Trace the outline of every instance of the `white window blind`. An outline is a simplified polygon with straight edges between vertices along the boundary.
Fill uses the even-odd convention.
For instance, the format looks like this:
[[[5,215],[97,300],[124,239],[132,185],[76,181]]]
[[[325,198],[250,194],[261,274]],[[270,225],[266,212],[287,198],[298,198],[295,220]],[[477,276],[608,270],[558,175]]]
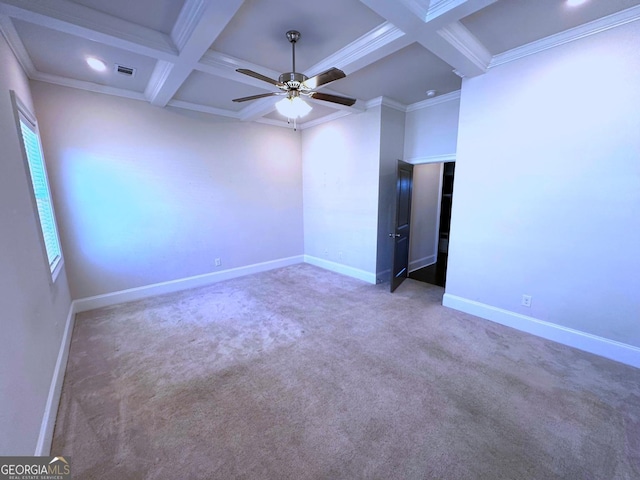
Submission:
[[[38,213],[50,269],[52,274],[61,259],[61,249],[54,214],[46,170],[38,133],[35,125],[20,112],[20,126],[25,149]]]

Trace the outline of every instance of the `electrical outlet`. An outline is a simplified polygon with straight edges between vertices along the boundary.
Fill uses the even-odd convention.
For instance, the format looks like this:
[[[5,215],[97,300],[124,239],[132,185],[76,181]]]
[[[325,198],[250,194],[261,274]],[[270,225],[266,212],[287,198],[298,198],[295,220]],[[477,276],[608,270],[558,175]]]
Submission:
[[[324,251],[324,256],[328,256],[329,253],[327,248],[325,248]]]
[[[215,266],[221,266],[221,260],[220,258],[216,258],[215,261]]]
[[[532,299],[531,295],[529,295],[523,294],[521,304],[526,307],[531,307],[531,303]]]
[[[343,254],[342,256],[342,252],[339,252],[338,255],[338,259],[341,260],[342,260]]]

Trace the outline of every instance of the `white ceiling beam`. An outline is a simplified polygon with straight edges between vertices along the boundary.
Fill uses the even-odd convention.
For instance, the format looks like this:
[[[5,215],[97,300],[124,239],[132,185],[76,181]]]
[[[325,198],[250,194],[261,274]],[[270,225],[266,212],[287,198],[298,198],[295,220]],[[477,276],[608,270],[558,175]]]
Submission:
[[[399,50],[412,43],[411,39],[405,35],[403,31],[389,22],[385,22],[338,51],[312,66],[306,73],[310,78],[332,67],[342,69],[348,73],[352,73],[373,63]]]
[[[497,0],[433,0],[427,5],[416,0],[402,0],[398,2],[389,2],[385,0],[360,0],[366,5],[405,33],[408,38],[419,43],[450,65],[463,76],[470,77],[485,73],[492,58],[487,48],[461,24],[459,20],[495,2]]]
[[[180,28],[172,33],[183,46],[172,68],[161,67],[165,75],[155,75],[156,84],[147,86],[148,99],[153,105],[164,106],[169,102],[196,66],[199,61],[241,6],[244,0],[228,0],[221,2],[214,0],[194,0],[186,4],[188,21],[182,20],[178,23]]]
[[[178,51],[182,51],[191,37],[201,18],[207,5],[207,0],[186,0],[171,31],[171,37]]]
[[[404,0],[392,2],[385,0],[359,0],[364,4],[386,20],[391,24],[398,28],[408,36],[415,36],[416,32],[425,27],[425,19],[418,15],[413,10]]]
[[[496,2],[498,0],[432,0],[427,10],[426,16],[424,18],[425,23],[433,24],[436,28],[452,22],[457,21],[482,9]]]
[[[460,22],[453,22],[434,32],[427,32],[420,36],[419,43],[453,67],[460,76],[469,77],[480,75],[486,72],[492,59],[492,55],[484,45]]]
[[[50,0],[46,1],[28,0],[1,0],[0,5],[0,15],[4,15],[65,33],[100,42],[110,46],[123,49],[140,54],[163,60],[174,60],[177,56],[177,50],[169,36],[160,32],[126,21],[67,0]]]
[[[131,90],[119,88],[71,78],[36,71],[30,78],[34,80],[81,90],[110,95],[142,101],[146,100],[142,93]]]
[[[158,60],[150,77],[145,90],[145,97],[150,103],[153,99],[158,97],[170,74],[175,64],[172,62],[162,60]]]

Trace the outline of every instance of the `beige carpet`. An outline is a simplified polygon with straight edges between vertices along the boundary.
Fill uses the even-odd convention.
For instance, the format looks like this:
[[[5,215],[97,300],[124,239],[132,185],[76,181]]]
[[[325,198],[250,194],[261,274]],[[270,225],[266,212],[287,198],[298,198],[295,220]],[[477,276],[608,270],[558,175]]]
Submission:
[[[440,306],[443,289],[409,279],[392,295],[387,285],[375,286],[303,264],[223,282],[208,287],[83,313],[77,317],[51,454],[69,456],[76,479],[386,479],[640,479],[640,371]]]

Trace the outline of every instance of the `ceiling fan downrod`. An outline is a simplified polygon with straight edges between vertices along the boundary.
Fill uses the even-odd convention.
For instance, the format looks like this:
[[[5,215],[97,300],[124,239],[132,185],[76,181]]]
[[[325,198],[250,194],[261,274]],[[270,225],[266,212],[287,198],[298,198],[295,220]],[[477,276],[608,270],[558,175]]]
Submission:
[[[288,40],[292,45],[292,72],[294,73],[296,72],[295,59],[295,45],[298,40],[299,40],[301,33],[295,30],[291,30],[286,33],[286,36]]]
[[[292,44],[292,71],[281,74],[278,81],[283,85],[282,89],[289,92],[298,90],[302,83],[306,81],[309,78],[303,74],[296,72],[295,57],[295,45],[301,35],[299,31],[291,30],[286,33],[287,40]]]

